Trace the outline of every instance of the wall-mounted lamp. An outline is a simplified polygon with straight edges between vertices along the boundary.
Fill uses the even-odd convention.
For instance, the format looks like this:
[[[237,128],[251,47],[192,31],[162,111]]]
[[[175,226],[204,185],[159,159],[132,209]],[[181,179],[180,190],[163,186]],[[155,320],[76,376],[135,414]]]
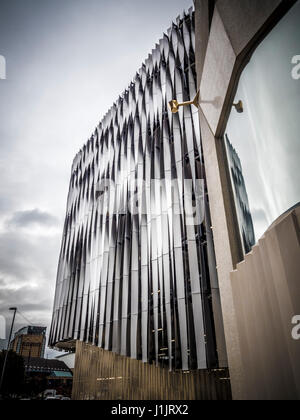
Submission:
[[[174,113],[174,114],[178,112],[180,107],[188,105],[193,105],[199,108],[199,93],[198,91],[195,97],[192,101],[188,101],[180,103],[179,104],[177,100],[171,100],[169,103],[169,107],[172,113]]]
[[[242,113],[244,112],[244,108],[243,103],[240,99],[240,101],[234,104],[233,105],[233,106],[236,110],[238,113]]]
[[[174,114],[178,112],[180,107],[189,105],[193,105],[198,108],[199,108],[199,103],[200,103],[199,99],[200,95],[199,91],[198,91],[195,97],[192,101],[188,101],[180,103],[175,99],[176,100],[171,100],[168,105],[172,113],[174,113]],[[233,106],[239,114],[240,113],[244,113],[244,108],[243,103],[241,100],[238,102],[233,104]],[[214,105],[217,106],[219,98],[218,97],[213,100],[209,101],[210,100],[204,100],[200,102],[202,103],[209,103]]]

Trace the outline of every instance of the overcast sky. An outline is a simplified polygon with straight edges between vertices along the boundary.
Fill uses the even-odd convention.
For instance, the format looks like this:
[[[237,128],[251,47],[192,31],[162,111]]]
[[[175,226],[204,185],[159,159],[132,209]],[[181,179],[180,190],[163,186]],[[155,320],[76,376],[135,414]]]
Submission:
[[[71,164],[75,155],[89,137],[102,117],[129,83],[155,44],[170,25],[172,19],[193,4],[191,0],[0,0],[0,55],[5,56],[7,67],[7,80],[0,80],[0,243],[0,314],[7,315],[7,307],[17,305],[20,310],[33,324],[50,325],[58,259],[64,218]],[[18,315],[16,329],[28,323]]]

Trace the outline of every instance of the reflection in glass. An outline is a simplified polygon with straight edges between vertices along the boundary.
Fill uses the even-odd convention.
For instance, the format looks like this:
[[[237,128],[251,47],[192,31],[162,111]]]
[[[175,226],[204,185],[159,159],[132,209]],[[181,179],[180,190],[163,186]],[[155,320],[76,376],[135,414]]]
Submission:
[[[244,105],[244,113],[239,114],[233,109],[229,120],[225,137],[227,152],[240,227],[245,253],[249,252],[256,240],[260,239],[270,225],[283,213],[300,201],[300,124],[299,120],[300,98],[300,80],[292,77],[293,73],[293,57],[300,53],[300,3],[298,2],[267,37],[256,51],[241,77],[235,101],[242,100]],[[250,231],[253,222],[254,232]]]
[[[232,182],[234,187],[234,191],[237,211],[241,234],[242,239],[245,252],[247,253],[251,251],[251,249],[255,243],[255,237],[252,216],[250,211],[248,198],[241,162],[237,153],[230,142],[227,133],[225,136],[228,160]]]

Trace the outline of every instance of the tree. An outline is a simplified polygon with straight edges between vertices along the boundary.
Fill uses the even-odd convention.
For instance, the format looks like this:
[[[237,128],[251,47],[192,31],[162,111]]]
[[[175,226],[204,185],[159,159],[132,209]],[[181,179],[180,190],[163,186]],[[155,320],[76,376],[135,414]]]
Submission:
[[[10,350],[8,354],[7,362],[1,394],[4,396],[8,396],[14,394],[18,394],[22,392],[23,386],[24,384],[25,370],[23,357]],[[0,354],[0,374],[2,374],[2,370],[3,368],[6,351],[2,351]]]

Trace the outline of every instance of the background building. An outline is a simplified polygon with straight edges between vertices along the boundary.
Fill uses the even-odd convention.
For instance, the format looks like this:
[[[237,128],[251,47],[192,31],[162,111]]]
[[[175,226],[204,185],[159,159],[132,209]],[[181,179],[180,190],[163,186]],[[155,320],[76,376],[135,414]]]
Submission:
[[[68,367],[63,361],[54,359],[46,359],[42,358],[34,357],[29,360],[26,357],[24,358],[25,370],[27,374],[32,373],[40,373],[47,374],[47,376],[51,376],[54,372],[70,373],[70,369]],[[67,377],[70,377],[69,373],[68,375],[64,375]]]
[[[26,388],[27,393],[32,394],[35,398],[39,393],[43,393],[47,389],[56,390],[58,395],[71,396],[73,379],[73,373],[63,361],[54,359],[52,360],[36,357],[28,358],[24,357]]]
[[[29,326],[23,328],[16,332],[10,346],[11,349],[18,354],[24,357],[31,358],[44,357],[46,341],[46,327],[41,327]]]

